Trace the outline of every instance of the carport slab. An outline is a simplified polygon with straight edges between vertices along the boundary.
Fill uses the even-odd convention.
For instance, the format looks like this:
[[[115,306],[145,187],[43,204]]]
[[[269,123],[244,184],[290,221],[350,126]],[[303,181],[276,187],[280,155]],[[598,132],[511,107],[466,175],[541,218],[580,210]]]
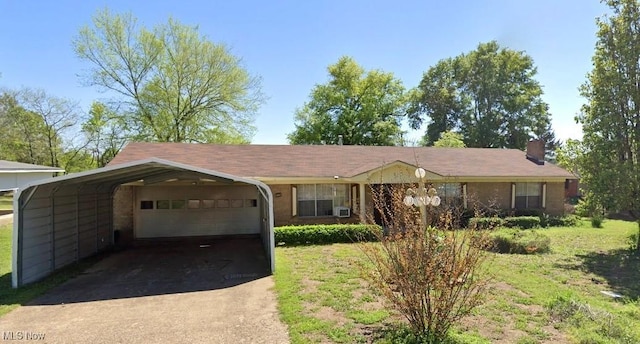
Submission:
[[[81,275],[54,289],[26,306],[21,307],[0,318],[0,329],[4,331],[44,333],[48,342],[83,343],[176,342],[209,343],[289,343],[286,326],[279,321],[273,279],[269,274],[269,266],[259,239],[239,239],[153,242],[108,256]]]

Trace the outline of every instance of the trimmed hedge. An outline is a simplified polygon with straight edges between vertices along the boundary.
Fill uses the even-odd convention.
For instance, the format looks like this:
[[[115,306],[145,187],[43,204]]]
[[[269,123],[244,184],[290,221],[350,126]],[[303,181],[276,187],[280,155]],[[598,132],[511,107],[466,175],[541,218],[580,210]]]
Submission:
[[[510,228],[519,228],[524,229],[539,228],[541,223],[540,217],[534,216],[519,216],[517,217],[508,217],[504,219],[504,226]]]
[[[504,219],[497,217],[474,217],[469,220],[469,227],[474,227],[478,229],[492,229],[504,226]]]
[[[561,217],[550,217],[546,215],[541,217],[535,216],[517,216],[501,218],[497,217],[489,217],[471,218],[469,221],[469,226],[476,225],[478,229],[490,229],[498,227],[514,228],[529,229],[543,227],[574,227],[580,224],[580,218],[574,215],[568,215]]]
[[[580,219],[577,215],[566,215],[562,217],[546,217],[542,218],[543,222],[540,224],[544,227],[574,227],[579,225]]]
[[[334,224],[330,225],[309,225],[276,227],[274,230],[275,241],[276,245],[308,245],[321,244],[344,243],[350,243],[358,241],[377,241],[382,232],[382,228],[377,225],[347,224]]]
[[[499,253],[522,254],[526,254],[545,253],[550,251],[550,237],[533,230],[507,229],[509,230],[501,230],[491,234],[491,238],[493,242],[493,247],[494,251]]]

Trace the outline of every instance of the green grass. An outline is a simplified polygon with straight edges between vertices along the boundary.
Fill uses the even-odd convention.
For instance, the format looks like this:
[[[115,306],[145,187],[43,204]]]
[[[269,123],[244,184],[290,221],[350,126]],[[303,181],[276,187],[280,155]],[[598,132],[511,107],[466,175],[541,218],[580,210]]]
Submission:
[[[95,259],[87,260],[79,264],[74,264],[57,272],[41,281],[16,289],[11,288],[11,256],[12,234],[11,225],[0,226],[0,317],[21,305],[23,305],[52,288],[77,275],[89,266],[95,263]]]
[[[612,220],[605,220],[602,228],[591,228],[590,221],[583,221],[582,227],[540,229],[551,241],[551,252],[546,254],[524,255],[490,253],[488,264],[492,287],[486,296],[485,302],[453,329],[451,336],[451,343],[488,343],[497,341],[515,343],[640,343],[640,257],[629,254],[627,238],[637,231],[637,223]],[[362,255],[356,244],[335,244],[330,246],[280,247],[276,249],[276,287],[282,319],[289,325],[292,343],[323,342],[369,342],[396,343],[411,342],[404,332],[403,319],[380,300],[377,294],[369,290],[359,274]],[[605,295],[600,291],[613,291],[625,296],[618,300]],[[561,318],[554,314],[559,309],[563,312]]]
[[[0,210],[11,210],[13,207],[13,198],[10,196],[0,196]]]

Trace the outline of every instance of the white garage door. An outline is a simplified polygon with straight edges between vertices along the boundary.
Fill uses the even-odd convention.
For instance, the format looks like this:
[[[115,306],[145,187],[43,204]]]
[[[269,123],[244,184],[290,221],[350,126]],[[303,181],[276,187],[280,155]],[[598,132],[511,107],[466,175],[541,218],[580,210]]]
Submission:
[[[251,185],[232,186],[145,186],[136,188],[135,234],[137,238],[147,238],[193,236],[227,235],[244,234],[258,234],[260,230],[260,199],[257,188]]]

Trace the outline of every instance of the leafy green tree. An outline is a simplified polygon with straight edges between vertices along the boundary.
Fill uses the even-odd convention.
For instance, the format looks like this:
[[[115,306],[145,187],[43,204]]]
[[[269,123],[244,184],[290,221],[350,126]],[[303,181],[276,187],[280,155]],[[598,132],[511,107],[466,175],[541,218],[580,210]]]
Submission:
[[[328,67],[330,81],[325,84],[315,86],[311,92],[310,100],[295,112],[295,130],[287,136],[290,144],[337,144],[342,136],[343,143],[349,145],[395,145],[401,143],[402,133],[400,121],[405,110],[404,88],[400,80],[394,77],[392,73],[388,73],[378,70],[372,70],[367,72],[350,57],[342,57],[337,63]]]
[[[434,143],[433,147],[445,147],[462,148],[466,147],[464,143],[462,135],[458,133],[450,131],[447,131],[440,134],[440,138]]]
[[[79,122],[79,111],[76,104],[70,100],[49,95],[44,90],[24,88],[18,91],[5,91],[0,98],[0,120],[6,128],[12,128],[7,131],[7,135],[0,138],[3,144],[3,155],[10,160],[59,167],[63,167],[60,162],[59,157],[65,147],[64,140],[66,136],[70,134],[70,130]]]
[[[495,147],[524,149],[528,140],[532,138],[542,138],[550,132],[550,116],[547,105],[542,99],[542,88],[535,78],[537,71],[531,57],[522,52],[500,47],[496,41],[479,44],[476,50],[440,61],[426,72],[418,88],[412,92],[412,103],[408,111],[411,128],[418,129],[428,120],[425,144],[430,145],[437,141],[441,132],[453,130],[462,133],[466,147]]]
[[[583,126],[583,140],[584,152],[580,167],[582,180],[587,186],[594,201],[608,210],[616,212],[620,211],[627,212],[637,219],[640,218],[640,63],[640,4],[635,0],[609,0],[604,2],[611,8],[610,15],[597,19],[598,32],[593,60],[593,67],[581,89],[582,95],[587,101],[577,119]]]
[[[86,150],[90,156],[93,163],[96,167],[103,167],[107,165],[124,146],[128,141],[128,137],[132,136],[127,127],[125,122],[125,118],[115,110],[109,108],[106,104],[99,102],[93,102],[89,112],[89,117],[82,125],[82,131],[86,137],[87,144]]]
[[[581,175],[582,173],[580,172],[581,160],[584,154],[584,148],[581,141],[573,139],[569,139],[561,145],[557,147],[555,151],[556,161],[559,166],[567,170]]]
[[[0,96],[0,127],[3,128],[3,133],[0,137],[0,159],[34,164],[45,165],[49,162],[49,155],[47,152],[47,142],[44,132],[46,131],[45,124],[40,116],[33,112],[26,109],[20,105],[15,91],[5,90]]]
[[[157,26],[150,30],[138,27],[136,19],[130,14],[113,14],[106,9],[97,13],[93,19],[93,27],[83,27],[73,42],[75,52],[78,57],[90,63],[92,67],[84,79],[85,83],[117,95],[121,111],[127,124],[136,135],[135,140],[170,142],[248,143],[256,130],[253,125],[255,112],[264,100],[260,90],[260,79],[251,75],[242,66],[240,59],[232,55],[224,45],[213,43],[199,33],[197,27],[185,26],[171,19],[165,24]]]

